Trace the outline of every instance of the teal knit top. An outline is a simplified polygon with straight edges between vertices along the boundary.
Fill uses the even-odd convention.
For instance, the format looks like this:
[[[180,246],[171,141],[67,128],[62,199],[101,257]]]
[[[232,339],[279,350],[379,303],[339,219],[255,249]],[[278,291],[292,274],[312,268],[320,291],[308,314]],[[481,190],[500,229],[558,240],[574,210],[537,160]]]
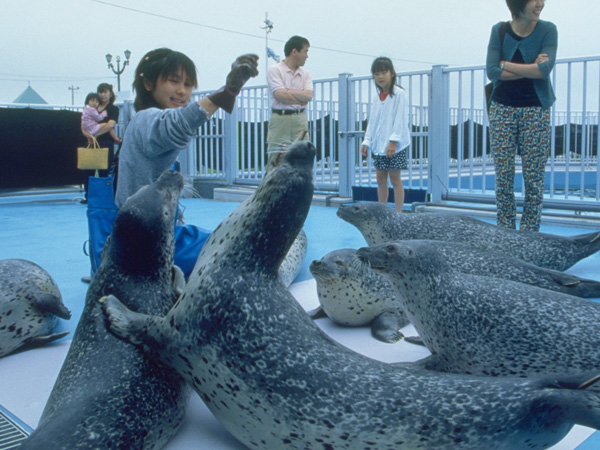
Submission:
[[[502,82],[500,76],[502,71],[499,66],[500,61],[511,61],[516,51],[520,51],[526,64],[534,63],[539,53],[547,53],[549,61],[537,65],[543,76],[541,79],[532,79],[535,91],[544,109],[550,108],[556,99],[550,79],[550,74],[554,66],[557,52],[558,38],[557,28],[552,22],[539,20],[533,32],[528,36],[518,41],[508,33],[505,34],[503,45],[501,46],[499,30],[503,22],[496,23],[492,28],[488,46],[486,66],[487,76],[493,82],[495,90]]]

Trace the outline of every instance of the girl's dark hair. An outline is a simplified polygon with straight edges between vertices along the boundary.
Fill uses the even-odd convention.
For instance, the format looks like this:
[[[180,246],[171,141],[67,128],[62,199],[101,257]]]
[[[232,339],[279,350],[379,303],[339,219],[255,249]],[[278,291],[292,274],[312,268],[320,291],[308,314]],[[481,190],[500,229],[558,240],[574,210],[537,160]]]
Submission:
[[[145,87],[144,81],[154,88],[159,80],[167,78],[171,75],[177,75],[183,70],[193,87],[197,87],[197,83],[196,68],[192,60],[184,54],[167,48],[160,48],[148,52],[141,60],[136,68],[133,89],[136,93],[136,97],[134,103],[134,109],[137,111],[159,106],[154,99],[152,92]]]
[[[99,102],[100,100],[98,94],[94,92],[89,92],[91,93],[88,93],[85,99],[85,103],[83,104],[87,105],[88,104],[90,100],[95,99]]]
[[[506,0],[507,5],[510,11],[513,18],[517,17],[521,13],[523,13],[527,4],[530,0]]]
[[[110,93],[108,104],[114,104],[115,99],[116,97],[114,93],[112,84],[106,83],[102,83],[98,85],[97,90],[96,92],[99,94],[105,91],[109,91]]]
[[[378,72],[383,72],[390,71],[392,74],[391,87],[390,85],[389,95],[392,96],[394,95],[394,88],[396,85],[397,78],[395,70],[392,62],[390,58],[384,57],[379,57],[374,60],[371,67],[371,71],[372,75]],[[382,89],[376,84],[377,91],[381,92]]]

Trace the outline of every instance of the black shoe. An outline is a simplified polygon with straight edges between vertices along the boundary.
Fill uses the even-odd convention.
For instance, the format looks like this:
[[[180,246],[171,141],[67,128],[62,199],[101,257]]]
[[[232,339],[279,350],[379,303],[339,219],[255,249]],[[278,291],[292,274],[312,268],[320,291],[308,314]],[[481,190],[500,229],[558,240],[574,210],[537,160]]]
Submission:
[[[87,276],[85,276],[81,278],[81,281],[85,283],[90,284],[91,282],[91,277]]]

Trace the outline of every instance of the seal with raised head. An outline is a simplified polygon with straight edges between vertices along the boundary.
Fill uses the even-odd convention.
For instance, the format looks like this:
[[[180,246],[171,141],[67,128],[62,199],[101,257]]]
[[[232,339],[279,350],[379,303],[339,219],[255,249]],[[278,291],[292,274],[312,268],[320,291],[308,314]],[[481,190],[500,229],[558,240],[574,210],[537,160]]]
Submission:
[[[382,342],[393,343],[399,341],[403,336],[400,329],[410,323],[402,310],[402,304],[398,301],[396,292],[385,277],[375,273],[357,258],[355,249],[340,249],[329,253],[320,260],[312,262],[309,269],[316,281],[318,299],[321,306],[308,314],[312,317],[317,319],[323,311],[330,319],[339,324],[347,326],[362,326],[371,325],[371,332],[374,337]]]
[[[194,388],[222,424],[245,445],[254,449],[337,449],[479,449],[545,448],[560,440],[575,422],[598,428],[600,424],[600,406],[590,391],[577,389],[586,385],[587,376],[564,379],[523,380],[444,374],[426,370],[411,364],[388,364],[376,361],[345,348],[325,335],[278,279],[277,268],[305,220],[312,197],[312,167],[315,151],[310,143],[297,143],[289,148],[281,165],[269,172],[255,193],[222,222],[208,240],[180,299],[164,318],[131,312],[112,295],[102,299],[113,332],[143,348],[180,372]]]
[[[182,378],[174,371],[143,355],[141,351],[117,338],[108,331],[102,310],[97,300],[104,295],[115,293],[132,309],[151,314],[166,314],[177,298],[183,286],[183,274],[173,266],[175,213],[180,191],[183,186],[183,176],[174,172],[164,172],[154,184],[142,188],[127,200],[118,213],[113,230],[104,247],[101,264],[93,278],[87,293],[85,306],[67,355],[36,429],[20,448],[40,450],[75,449],[161,449],[176,432],[184,416],[190,392]]]
[[[30,261],[18,259],[0,260],[0,358],[22,348],[40,346],[66,336],[70,332],[52,333],[59,319],[70,320],[71,314],[62,302],[62,297],[58,286],[48,272],[38,265]]]
[[[422,360],[425,367],[434,370],[465,374],[524,377],[580,373],[600,367],[600,350],[597,337],[600,333],[600,304],[595,302],[529,285],[491,277],[461,273],[451,268],[446,257],[433,245],[416,240],[391,242],[359,249],[358,256],[369,264],[374,271],[386,277],[397,291],[408,317],[432,355]]]
[[[600,231],[576,236],[567,237],[532,231],[516,230],[499,227],[464,215],[448,213],[428,213],[408,214],[398,213],[382,203],[374,202],[363,202],[350,205],[343,205],[338,209],[337,216],[357,227],[369,245],[381,244],[389,241],[406,240],[438,240],[454,242],[461,242],[486,249],[502,252],[541,267],[562,271],[567,269],[576,263],[600,250]]]

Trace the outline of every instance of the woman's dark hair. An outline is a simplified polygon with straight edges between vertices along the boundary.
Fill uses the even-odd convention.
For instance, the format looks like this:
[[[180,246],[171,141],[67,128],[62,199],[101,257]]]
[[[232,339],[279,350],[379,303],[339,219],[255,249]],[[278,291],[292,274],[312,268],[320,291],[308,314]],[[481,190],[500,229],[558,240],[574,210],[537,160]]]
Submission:
[[[523,13],[527,4],[531,0],[506,0],[507,5],[510,11],[513,18],[517,17],[521,13]]]
[[[110,96],[108,102],[108,104],[114,104],[115,99],[116,97],[114,93],[112,84],[106,83],[102,83],[98,85],[96,93],[100,94],[101,92],[108,91],[110,92]]]
[[[87,105],[88,104],[90,100],[94,99],[98,101],[99,102],[100,100],[98,94],[94,92],[89,92],[91,93],[88,93],[85,99],[85,103],[83,104]]]
[[[150,85],[154,88],[159,80],[167,78],[171,75],[177,75],[183,70],[193,87],[197,87],[197,81],[196,68],[192,60],[184,54],[167,48],[160,48],[148,52],[141,60],[136,68],[133,89],[136,93],[136,97],[134,103],[134,109],[137,111],[159,106],[154,99],[152,92],[145,87],[144,82]]]
[[[371,67],[371,71],[372,75],[378,72],[383,72],[390,71],[392,74],[391,84],[389,92],[390,97],[394,95],[394,88],[396,85],[397,78],[395,70],[392,62],[390,58],[384,57],[377,57],[373,62]],[[381,93],[381,88],[376,84],[377,91]]]
[[[310,46],[308,39],[300,36],[294,35],[287,41],[284,47],[284,54],[287,58],[295,48],[299,53],[305,45]]]

